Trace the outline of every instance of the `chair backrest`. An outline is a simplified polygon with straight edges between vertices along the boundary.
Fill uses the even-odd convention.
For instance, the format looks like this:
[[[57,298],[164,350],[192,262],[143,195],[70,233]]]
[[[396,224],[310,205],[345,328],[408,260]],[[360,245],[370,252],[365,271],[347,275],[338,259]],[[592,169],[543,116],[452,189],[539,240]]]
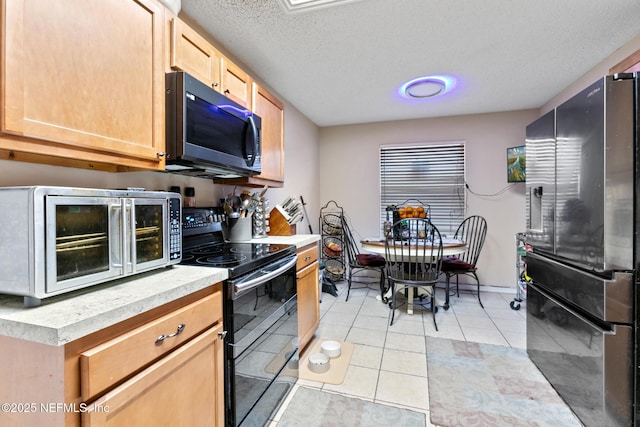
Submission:
[[[443,251],[443,245],[440,233],[436,226],[428,219],[416,218],[399,220],[393,225],[403,229],[400,236],[389,236],[385,243],[385,256],[387,263],[388,276],[392,279],[406,284],[435,283],[440,275]]]
[[[347,259],[348,265],[358,264],[357,257],[359,251],[357,245],[349,226],[345,218],[343,216],[342,221],[342,226],[344,238],[344,246],[343,250],[346,250]]]
[[[459,239],[465,242],[467,246],[466,251],[457,257],[475,267],[486,237],[487,229],[487,224],[485,218],[481,216],[474,215],[466,218],[459,226],[455,234],[454,238]]]

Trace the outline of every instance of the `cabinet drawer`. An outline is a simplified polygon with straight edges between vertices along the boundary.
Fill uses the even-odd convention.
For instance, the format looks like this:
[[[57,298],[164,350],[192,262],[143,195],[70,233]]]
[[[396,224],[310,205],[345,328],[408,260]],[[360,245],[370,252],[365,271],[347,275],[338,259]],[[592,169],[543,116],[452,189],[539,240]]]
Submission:
[[[317,244],[312,244],[298,249],[297,254],[298,255],[297,270],[298,271],[318,260],[318,248]]]
[[[221,319],[222,315],[222,299],[221,292],[217,292],[200,300],[174,311],[151,322],[84,352],[80,356],[81,395],[83,400],[87,400],[115,384],[201,332]]]
[[[92,404],[87,406],[87,411],[82,413],[82,426],[89,427],[145,426],[224,426],[224,402],[222,366],[222,341],[219,337],[223,325],[218,325],[213,327],[158,361],[107,393]]]

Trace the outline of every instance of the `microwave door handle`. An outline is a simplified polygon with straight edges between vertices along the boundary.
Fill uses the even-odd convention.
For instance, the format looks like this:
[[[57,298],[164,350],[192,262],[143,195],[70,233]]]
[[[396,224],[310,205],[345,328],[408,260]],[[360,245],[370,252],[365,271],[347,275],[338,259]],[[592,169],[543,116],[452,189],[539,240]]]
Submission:
[[[251,158],[250,164],[248,166],[252,167],[254,164],[260,148],[259,143],[259,137],[256,125],[252,114],[248,118],[252,138],[253,150],[253,155]]]
[[[123,240],[121,238],[123,231],[123,221],[122,204],[110,204],[110,223],[111,229],[109,238],[111,251],[111,266],[118,269],[123,269],[123,249],[122,244]],[[117,238],[111,238],[115,236]]]

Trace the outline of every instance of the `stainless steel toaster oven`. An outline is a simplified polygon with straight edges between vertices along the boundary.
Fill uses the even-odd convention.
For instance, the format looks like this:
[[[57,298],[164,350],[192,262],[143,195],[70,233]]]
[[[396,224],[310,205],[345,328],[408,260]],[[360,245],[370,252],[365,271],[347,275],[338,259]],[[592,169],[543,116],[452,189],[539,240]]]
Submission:
[[[40,299],[177,263],[181,261],[181,198],[177,193],[38,186],[0,188],[0,293],[24,296],[25,306],[40,305]]]

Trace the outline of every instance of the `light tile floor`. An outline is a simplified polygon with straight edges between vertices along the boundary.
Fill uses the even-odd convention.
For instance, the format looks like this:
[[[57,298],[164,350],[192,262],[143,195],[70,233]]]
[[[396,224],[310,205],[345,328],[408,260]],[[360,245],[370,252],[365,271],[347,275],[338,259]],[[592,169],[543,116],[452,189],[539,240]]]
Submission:
[[[414,304],[414,315],[407,314],[406,305],[396,310],[394,325],[389,326],[390,308],[375,297],[380,294],[376,284],[352,290],[346,302],[346,282],[338,282],[338,298],[323,292],[320,306],[321,318],[315,337],[355,343],[354,352],[344,382],[338,385],[299,380],[272,421],[271,427],[275,427],[296,389],[301,385],[390,405],[398,406],[425,413],[428,427],[430,426],[426,356],[426,337],[430,336],[523,348],[526,346],[525,303],[516,311],[511,309],[509,304],[515,296],[515,289],[502,292],[482,292],[481,297],[484,309],[479,304],[475,293],[461,292],[459,297],[451,296],[449,310],[439,309],[436,316],[439,331],[435,330],[430,309]],[[437,289],[437,297],[444,297],[444,289]]]

